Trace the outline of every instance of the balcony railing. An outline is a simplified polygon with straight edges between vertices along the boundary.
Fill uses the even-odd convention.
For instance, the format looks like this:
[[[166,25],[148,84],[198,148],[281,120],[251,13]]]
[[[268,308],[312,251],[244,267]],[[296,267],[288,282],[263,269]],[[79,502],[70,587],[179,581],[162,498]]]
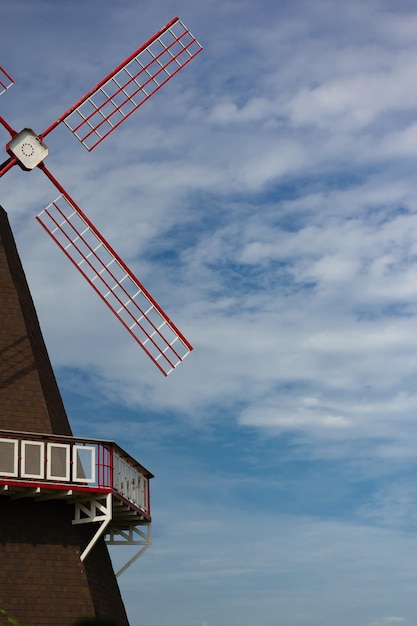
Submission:
[[[108,492],[123,498],[150,516],[149,482],[153,475],[115,443],[110,441],[0,430],[0,484],[11,484],[26,487],[69,489],[103,493]]]

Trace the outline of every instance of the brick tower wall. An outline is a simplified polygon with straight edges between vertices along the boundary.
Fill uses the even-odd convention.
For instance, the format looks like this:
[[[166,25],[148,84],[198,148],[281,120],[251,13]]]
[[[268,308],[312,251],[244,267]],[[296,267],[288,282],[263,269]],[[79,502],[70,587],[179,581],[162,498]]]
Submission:
[[[82,617],[90,616],[110,618],[116,626],[129,626],[126,614],[104,538],[100,539],[82,563],[79,556],[97,529],[97,524],[73,525],[74,507],[61,500],[38,501],[30,498],[12,499],[5,495],[0,495],[0,608],[4,608],[11,616],[27,624],[63,626],[72,626]],[[70,426],[43,339],[32,300],[5,211],[0,206],[0,430],[13,430],[71,435]]]
[[[10,227],[6,212],[0,206],[0,429],[9,429],[13,430],[71,435],[71,430],[43,339],[36,312]]]
[[[28,498],[12,500],[2,496],[0,500],[1,513],[0,528],[0,593],[1,605],[10,615],[26,624],[44,626],[73,626],[80,618],[90,616],[110,619],[118,626],[128,626],[127,618],[106,545],[103,540],[97,543],[84,562],[80,562],[79,556],[92,535],[91,525],[75,526],[71,523],[73,515],[72,506],[62,501],[37,502]]]

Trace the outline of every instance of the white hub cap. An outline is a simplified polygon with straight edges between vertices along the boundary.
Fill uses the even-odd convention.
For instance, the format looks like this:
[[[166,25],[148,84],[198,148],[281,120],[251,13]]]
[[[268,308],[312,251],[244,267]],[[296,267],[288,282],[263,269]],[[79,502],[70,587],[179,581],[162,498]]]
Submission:
[[[8,152],[14,155],[24,169],[31,170],[44,160],[48,154],[48,148],[32,129],[25,128],[13,138],[7,146]]]

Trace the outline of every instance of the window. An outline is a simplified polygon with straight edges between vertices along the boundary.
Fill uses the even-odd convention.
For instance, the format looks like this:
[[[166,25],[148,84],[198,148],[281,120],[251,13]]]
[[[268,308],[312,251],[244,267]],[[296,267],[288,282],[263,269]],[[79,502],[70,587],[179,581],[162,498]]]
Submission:
[[[7,476],[18,476],[18,440],[0,438],[0,475]]]
[[[25,478],[33,478],[44,479],[44,442],[22,441],[22,447],[21,476]]]
[[[47,443],[47,480],[70,481],[70,445],[55,443]]]

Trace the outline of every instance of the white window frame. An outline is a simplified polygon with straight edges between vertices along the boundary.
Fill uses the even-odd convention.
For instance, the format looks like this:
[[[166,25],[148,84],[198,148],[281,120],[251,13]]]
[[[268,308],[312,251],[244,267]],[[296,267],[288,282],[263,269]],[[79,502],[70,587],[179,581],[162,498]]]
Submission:
[[[66,482],[70,481],[70,444],[64,444],[47,442],[47,479],[55,481],[64,481]],[[65,469],[65,475],[52,475],[52,448],[61,448],[66,450]]]
[[[88,483],[96,483],[96,447],[92,446],[74,445],[72,452],[73,474],[73,482]],[[80,477],[77,476],[77,453],[80,451],[90,451],[91,453],[90,457],[91,463],[89,475],[92,478]]]
[[[25,478],[44,479],[45,475],[45,467],[44,458],[45,454],[44,449],[44,442],[32,441],[27,441],[23,440],[21,443],[21,477]],[[40,470],[41,470],[39,474],[33,474],[25,472],[26,450],[26,446],[30,446],[39,448],[40,460]]]
[[[0,476],[18,477],[18,445],[19,441],[14,439],[4,438],[0,438],[0,443],[6,443],[10,444],[10,443],[14,444],[13,461],[13,472],[0,472]]]

